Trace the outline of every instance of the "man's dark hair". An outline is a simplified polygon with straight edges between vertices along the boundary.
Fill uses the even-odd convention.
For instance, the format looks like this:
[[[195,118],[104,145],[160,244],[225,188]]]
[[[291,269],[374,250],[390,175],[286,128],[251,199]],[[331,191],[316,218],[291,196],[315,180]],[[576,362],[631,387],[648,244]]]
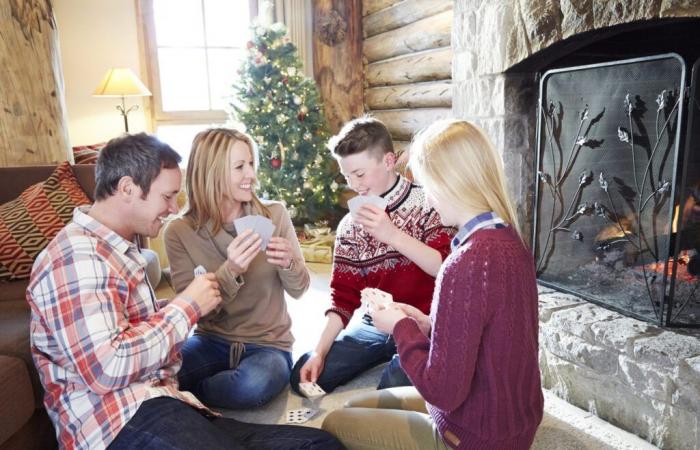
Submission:
[[[345,124],[338,134],[334,136],[329,140],[328,147],[335,156],[339,157],[343,157],[363,152],[367,150],[371,151],[374,155],[380,158],[385,154],[394,152],[393,142],[390,133],[384,124],[380,121],[367,115],[353,120]]]
[[[119,180],[125,176],[131,177],[135,184],[140,187],[143,193],[143,199],[147,196],[153,181],[163,168],[171,169],[177,167],[181,160],[180,155],[168,145],[154,136],[144,133],[120,136],[109,141],[101,151],[96,166],[96,184],[94,196],[96,200],[103,200],[115,193]]]

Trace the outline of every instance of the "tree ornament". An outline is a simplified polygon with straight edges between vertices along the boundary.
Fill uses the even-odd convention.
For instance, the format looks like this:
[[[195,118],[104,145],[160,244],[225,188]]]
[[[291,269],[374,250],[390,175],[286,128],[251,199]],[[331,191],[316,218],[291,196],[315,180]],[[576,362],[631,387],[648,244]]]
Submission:
[[[282,163],[280,159],[281,158],[273,157],[270,161],[270,163],[271,167],[275,170],[279,170],[281,167]]]

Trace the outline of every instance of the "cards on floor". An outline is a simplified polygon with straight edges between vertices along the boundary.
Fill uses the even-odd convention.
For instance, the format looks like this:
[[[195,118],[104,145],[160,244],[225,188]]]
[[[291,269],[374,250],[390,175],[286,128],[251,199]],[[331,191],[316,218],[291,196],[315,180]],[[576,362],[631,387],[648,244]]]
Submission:
[[[265,251],[275,229],[275,226],[270,219],[259,215],[249,215],[235,220],[234,224],[237,234],[240,234],[247,229],[251,229],[260,236],[262,241],[261,246],[261,250]]]
[[[393,303],[393,297],[391,294],[376,288],[366,288],[361,291],[361,303],[368,309],[376,310],[383,306]]]
[[[375,195],[359,195],[354,197],[348,201],[348,206],[351,213],[353,217],[355,217],[357,210],[361,207],[366,204],[371,204],[377,206],[379,209],[384,210],[386,209],[388,203],[386,199],[382,197]]]
[[[299,424],[307,422],[311,418],[317,413],[317,411],[309,408],[303,408],[299,409],[295,409],[287,411],[287,424]]]
[[[325,395],[326,393],[319,385],[314,382],[300,382],[299,385],[299,389],[302,394],[306,397],[311,399],[319,397]]]

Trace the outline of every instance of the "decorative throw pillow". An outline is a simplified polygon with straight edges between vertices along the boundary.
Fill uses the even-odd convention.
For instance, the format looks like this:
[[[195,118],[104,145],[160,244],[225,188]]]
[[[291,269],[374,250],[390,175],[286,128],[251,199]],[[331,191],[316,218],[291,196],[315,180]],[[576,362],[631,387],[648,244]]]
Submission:
[[[72,147],[75,164],[96,164],[97,160],[99,156],[99,152],[107,143],[99,143],[99,144],[80,146],[76,146]]]
[[[0,281],[7,281],[28,278],[35,258],[57,234],[72,218],[74,207],[92,203],[82,189],[72,170],[70,163],[64,162],[58,166],[45,181],[30,186],[17,198],[0,206]]]

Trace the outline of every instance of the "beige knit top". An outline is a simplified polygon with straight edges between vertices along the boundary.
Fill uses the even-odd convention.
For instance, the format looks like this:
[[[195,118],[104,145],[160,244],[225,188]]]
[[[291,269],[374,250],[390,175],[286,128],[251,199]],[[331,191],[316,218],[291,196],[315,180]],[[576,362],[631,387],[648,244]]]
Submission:
[[[196,332],[216,335],[232,343],[232,365],[236,364],[234,353],[240,351],[240,344],[251,344],[264,345],[290,351],[294,340],[291,331],[291,319],[288,313],[284,296],[285,291],[295,298],[299,298],[308,288],[310,279],[290,217],[284,206],[278,202],[264,202],[272,215],[271,219],[275,226],[273,236],[282,236],[290,241],[295,261],[294,267],[287,271],[280,267],[267,262],[265,252],[258,253],[244,274],[234,279],[226,264],[227,247],[236,236],[236,232],[223,229],[213,236],[211,223],[196,231],[194,221],[186,217],[177,219],[170,223],[165,232],[165,247],[171,266],[173,286],[178,293],[184,290],[193,279],[195,266],[201,265],[209,272],[215,273],[221,289],[223,300],[218,308],[200,319]],[[245,206],[244,215],[252,214],[250,208]]]

